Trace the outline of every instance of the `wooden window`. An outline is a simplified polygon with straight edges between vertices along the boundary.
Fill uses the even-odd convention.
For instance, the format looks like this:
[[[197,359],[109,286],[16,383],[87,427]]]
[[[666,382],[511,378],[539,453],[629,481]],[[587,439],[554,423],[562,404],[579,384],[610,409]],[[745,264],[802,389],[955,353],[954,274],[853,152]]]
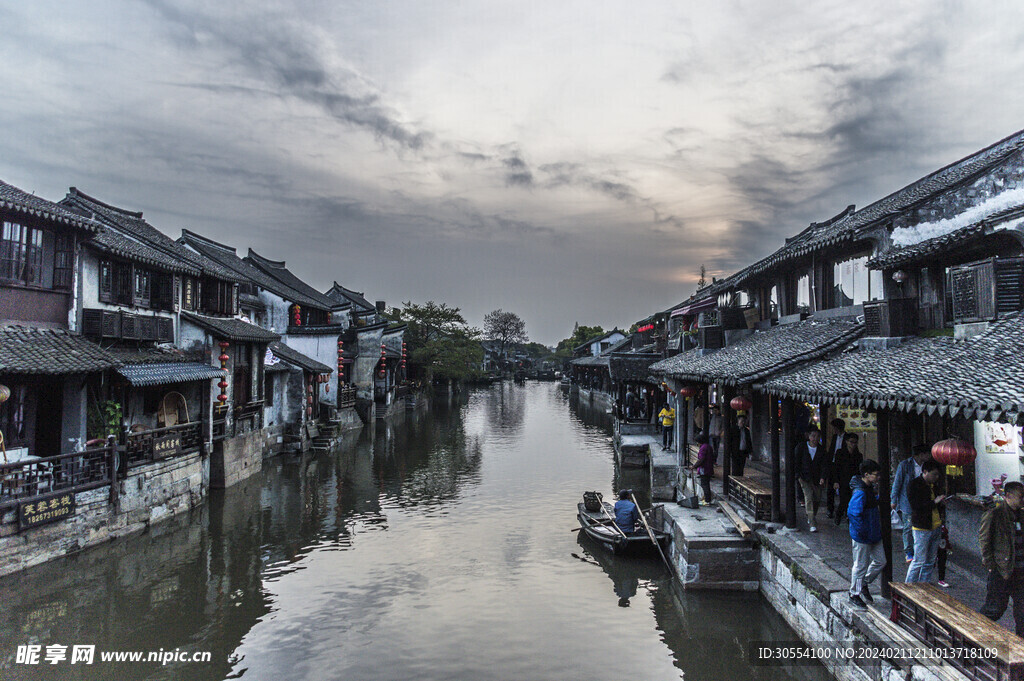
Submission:
[[[69,234],[57,234],[54,249],[54,267],[53,288],[66,290],[72,287],[74,256],[74,237]]]
[[[252,386],[251,379],[249,353],[249,345],[241,343],[234,344],[233,399],[236,407],[250,403]]]
[[[0,406],[0,430],[3,434],[5,445],[8,449],[27,445],[26,412],[27,387],[23,385],[13,385],[11,389],[10,398]]]
[[[113,277],[112,302],[124,305],[130,305],[133,299],[132,290],[131,265],[124,263],[113,262]]]
[[[44,269],[44,230],[25,226],[18,223],[5,221],[0,236],[0,279],[31,285],[42,286],[46,279]]]
[[[134,271],[133,304],[140,307],[149,307],[151,298],[151,274],[148,270],[135,266]]]
[[[152,279],[152,294],[151,305],[154,309],[167,310],[173,310],[174,294],[174,276],[170,274],[158,273],[154,273]]]
[[[99,264],[99,290],[98,297],[100,301],[109,303],[113,301],[113,263],[108,260],[101,260]]]

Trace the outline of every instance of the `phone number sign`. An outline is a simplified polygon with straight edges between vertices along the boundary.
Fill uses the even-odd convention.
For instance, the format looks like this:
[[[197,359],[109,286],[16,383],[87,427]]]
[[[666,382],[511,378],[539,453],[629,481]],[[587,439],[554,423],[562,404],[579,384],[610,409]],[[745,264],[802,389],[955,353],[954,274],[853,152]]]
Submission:
[[[73,516],[76,508],[76,498],[74,492],[68,492],[48,497],[35,499],[19,504],[18,509],[19,530],[25,529],[58,521]]]

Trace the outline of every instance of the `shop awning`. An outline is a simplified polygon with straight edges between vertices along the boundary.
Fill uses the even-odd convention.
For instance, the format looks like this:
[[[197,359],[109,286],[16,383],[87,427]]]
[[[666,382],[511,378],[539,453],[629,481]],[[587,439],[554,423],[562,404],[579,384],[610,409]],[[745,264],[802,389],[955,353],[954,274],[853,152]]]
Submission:
[[[717,307],[718,302],[716,297],[712,296],[689,304],[672,312],[670,316],[673,318],[679,316],[691,315]]]
[[[224,373],[220,369],[204,363],[196,362],[175,362],[171,363],[153,363],[125,365],[117,369],[118,373],[128,380],[130,384],[136,387],[194,382],[222,377]]]

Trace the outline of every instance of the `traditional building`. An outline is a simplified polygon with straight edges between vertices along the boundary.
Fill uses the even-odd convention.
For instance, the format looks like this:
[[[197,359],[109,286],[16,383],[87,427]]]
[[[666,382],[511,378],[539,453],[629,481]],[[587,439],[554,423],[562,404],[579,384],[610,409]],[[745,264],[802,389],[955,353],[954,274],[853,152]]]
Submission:
[[[126,365],[98,399],[121,404],[129,462],[158,459],[161,447],[182,455],[196,454],[204,447],[210,454],[210,485],[224,487],[261,469],[262,445],[257,434],[263,429],[262,411],[263,359],[266,343],[278,338],[239,318],[239,286],[245,282],[237,273],[179,243],[149,224],[140,212],[126,210],[101,201],[72,187],[60,205],[99,221],[105,229],[86,243],[81,270],[81,294],[78,298],[83,333],[124,358]]]

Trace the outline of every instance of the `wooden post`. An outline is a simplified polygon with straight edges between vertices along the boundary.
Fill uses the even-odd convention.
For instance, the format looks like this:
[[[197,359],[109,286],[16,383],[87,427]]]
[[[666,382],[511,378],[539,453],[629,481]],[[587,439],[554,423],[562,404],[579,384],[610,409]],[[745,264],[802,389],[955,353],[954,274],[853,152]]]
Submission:
[[[731,452],[733,447],[732,438],[735,415],[730,403],[736,393],[735,388],[727,387],[723,390],[722,420],[723,428],[721,443],[723,462],[723,496],[727,499],[729,498],[731,469]]]
[[[796,467],[793,452],[795,445],[792,432],[794,412],[792,398],[783,398],[782,403],[782,413],[780,427],[780,449],[785,452],[785,474],[786,526],[790,528],[797,528],[796,475]]]
[[[889,416],[889,412],[879,410],[876,415],[879,462],[881,469],[879,485],[879,506],[882,536],[882,540],[886,561],[881,577],[881,595],[885,598],[891,598],[891,590],[889,584],[892,580],[893,574],[892,562],[893,556],[891,518],[890,514],[891,506],[890,496],[891,490],[891,458]]]
[[[782,522],[781,498],[781,468],[780,445],[780,424],[778,402],[773,395],[768,395],[768,401],[770,413],[769,426],[770,431],[771,465],[771,487],[772,491],[771,512],[772,522]]]
[[[110,502],[116,506],[119,500],[118,462],[117,445],[117,436],[108,434],[106,452],[108,472],[110,476],[110,485],[109,498]]]

